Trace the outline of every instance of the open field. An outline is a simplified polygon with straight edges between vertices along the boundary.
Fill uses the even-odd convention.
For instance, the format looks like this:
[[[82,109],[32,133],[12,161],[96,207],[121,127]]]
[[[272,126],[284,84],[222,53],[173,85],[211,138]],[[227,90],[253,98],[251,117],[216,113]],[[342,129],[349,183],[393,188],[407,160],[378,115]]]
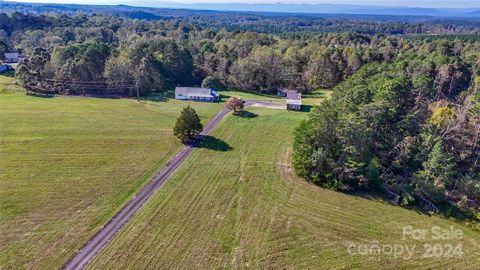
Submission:
[[[212,133],[214,144],[223,146],[196,149],[190,158],[124,228],[91,265],[90,269],[144,269],[148,268],[179,269],[351,269],[477,269],[480,265],[479,256],[480,234],[454,222],[437,217],[430,217],[386,203],[322,189],[295,177],[290,166],[291,133],[296,125],[306,114],[259,108],[248,108],[257,116],[253,118],[227,117]],[[380,245],[389,244],[407,245],[415,251],[410,259],[389,255],[369,256],[348,254],[347,248],[350,241],[356,244],[372,244],[376,239]],[[410,225],[417,229],[429,229],[436,225],[445,229],[452,226],[463,231],[463,237],[459,240],[431,241],[431,235],[424,240],[402,239],[402,228]],[[463,256],[451,258],[423,258],[425,243],[462,244]]]
[[[27,96],[20,92],[18,87],[11,85],[12,79],[0,76],[0,168],[0,269],[57,269],[70,258],[76,249],[82,246],[107,219],[111,217],[142,184],[175,153],[179,150],[181,145],[172,133],[171,128],[180,111],[188,102],[169,100],[165,102],[146,101],[138,104],[135,100],[70,97],[43,98]],[[191,103],[201,117],[204,124],[224,105],[208,103]]]
[[[381,202],[321,189],[294,176],[290,166],[291,134],[295,127],[308,114],[248,107],[254,118],[227,117],[214,131],[205,148],[195,149],[191,157],[125,227],[89,267],[95,269],[152,268],[179,269],[243,268],[264,269],[352,268],[375,269],[477,269],[479,265],[480,233],[444,219],[426,216]],[[173,100],[137,102],[133,100],[72,97],[38,98],[23,95],[16,86],[11,85],[12,79],[0,76],[0,162],[1,166],[0,179],[0,269],[24,268],[45,269],[58,268],[102,226],[143,184],[160,167],[179,149],[180,143],[172,136],[171,128],[181,108],[188,103]],[[448,244],[461,244],[464,256],[452,258],[423,258],[424,244],[433,242],[428,238],[424,240],[402,239],[402,228],[408,225],[421,229],[455,226],[465,233],[461,240],[436,242]],[[381,244],[415,245],[415,253],[411,259],[396,258],[389,254],[376,257],[347,254],[348,242],[372,244],[376,239]],[[191,103],[199,113],[204,123],[224,105],[208,103]],[[304,100],[304,104],[317,103],[326,95],[322,92],[309,95]],[[242,93],[231,93],[249,99],[269,98]]]

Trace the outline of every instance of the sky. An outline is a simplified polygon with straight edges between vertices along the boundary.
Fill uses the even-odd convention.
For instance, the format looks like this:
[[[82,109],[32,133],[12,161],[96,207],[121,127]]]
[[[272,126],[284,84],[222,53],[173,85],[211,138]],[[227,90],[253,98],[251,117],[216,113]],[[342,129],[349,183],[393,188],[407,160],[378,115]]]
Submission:
[[[302,3],[313,4],[343,4],[366,5],[391,6],[425,7],[426,8],[459,8],[480,7],[480,0],[157,0],[159,1],[150,0],[148,2],[171,2],[188,4],[189,3],[294,3],[298,4]],[[136,0],[120,0],[118,1],[112,0],[38,0],[15,0],[21,2],[55,3],[63,3],[96,4],[126,4],[130,3],[134,4]]]

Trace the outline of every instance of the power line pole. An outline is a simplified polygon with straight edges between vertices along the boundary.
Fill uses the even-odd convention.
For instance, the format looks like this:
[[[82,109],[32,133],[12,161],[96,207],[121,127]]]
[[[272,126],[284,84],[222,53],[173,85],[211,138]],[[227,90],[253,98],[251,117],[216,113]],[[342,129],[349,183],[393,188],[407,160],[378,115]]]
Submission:
[[[137,101],[140,102],[139,93],[138,81],[136,81],[135,84],[137,97]]]

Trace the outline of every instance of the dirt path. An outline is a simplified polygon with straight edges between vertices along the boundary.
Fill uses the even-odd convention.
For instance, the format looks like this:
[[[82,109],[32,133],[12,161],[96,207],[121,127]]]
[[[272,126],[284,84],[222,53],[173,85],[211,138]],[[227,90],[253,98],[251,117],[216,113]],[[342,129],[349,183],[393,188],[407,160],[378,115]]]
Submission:
[[[118,212],[72,257],[68,263],[64,265],[63,269],[68,270],[73,270],[84,269],[87,265],[108,243],[115,235],[158,189],[168,178],[183,162],[191,153],[194,148],[191,146],[184,146],[179,153],[172,157],[160,171],[156,173],[144,187],[128,201],[122,209]],[[219,122],[227,115],[230,110],[224,107],[207,123],[200,135],[208,135]],[[285,109],[285,105],[274,103],[268,101],[252,100],[247,100],[244,106],[263,107],[275,109]]]
[[[179,153],[172,157],[160,171],[156,173],[144,187],[128,201],[122,209],[118,212],[84,245],[71,259],[68,263],[64,265],[63,269],[84,269],[87,265],[106,245],[115,235],[168,178],[183,162],[191,153],[194,148],[190,146],[184,146]],[[201,135],[208,135],[219,122],[227,115],[230,110],[226,108],[222,108],[205,126]]]
[[[245,102],[245,106],[258,107],[268,108],[273,109],[277,109],[286,110],[286,105],[283,100],[283,105],[281,102],[280,104],[278,100],[271,101],[269,100],[248,100]]]

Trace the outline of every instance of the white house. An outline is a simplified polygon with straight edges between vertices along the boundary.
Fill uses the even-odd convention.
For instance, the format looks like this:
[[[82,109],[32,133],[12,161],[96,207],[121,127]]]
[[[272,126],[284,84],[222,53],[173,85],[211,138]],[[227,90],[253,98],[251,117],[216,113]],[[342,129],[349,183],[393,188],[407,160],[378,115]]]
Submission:
[[[211,102],[219,100],[219,94],[217,93],[213,90],[208,88],[188,87],[176,87],[175,90],[175,98],[178,100],[185,100],[204,101]]]
[[[301,98],[301,93],[299,93],[296,91],[287,91],[286,96],[286,100],[287,110],[301,110],[302,103]]]
[[[19,60],[19,53],[4,53],[5,62],[8,63],[17,63]]]

